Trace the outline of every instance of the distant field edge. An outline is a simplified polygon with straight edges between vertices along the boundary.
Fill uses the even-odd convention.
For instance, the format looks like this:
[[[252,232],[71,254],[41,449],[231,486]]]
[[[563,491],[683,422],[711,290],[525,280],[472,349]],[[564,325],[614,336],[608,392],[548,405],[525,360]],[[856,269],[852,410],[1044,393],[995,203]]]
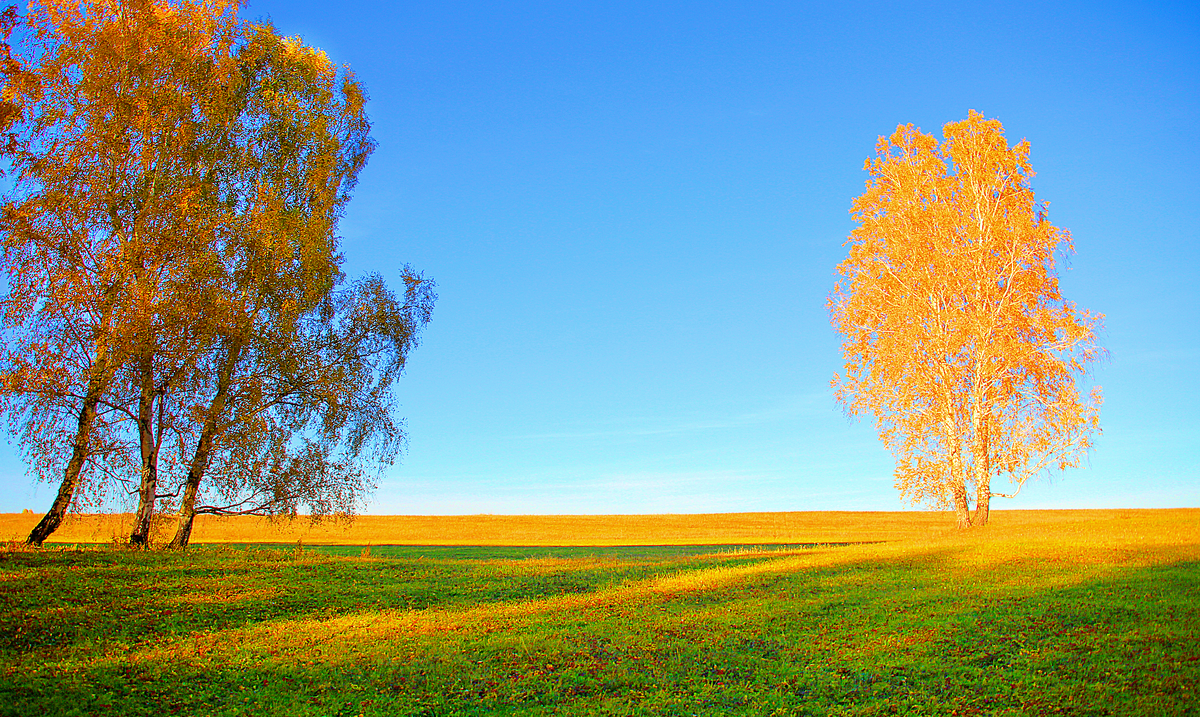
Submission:
[[[937,538],[956,534],[951,513],[944,511],[792,511],[776,512],[628,515],[516,515],[407,516],[362,515],[350,522],[328,519],[315,523],[303,517],[290,521],[251,516],[231,517],[199,516],[192,537],[193,544],[271,544],[413,546],[532,546],[557,547],[652,546],[726,546],[855,543]],[[1122,530],[1134,519],[1194,526],[1200,515],[1200,508],[1157,509],[994,510],[988,531],[1023,532],[1028,530],[1081,528]],[[133,522],[131,513],[72,514],[48,542],[55,544],[123,543]],[[41,517],[38,513],[0,513],[0,540],[22,541]],[[158,543],[169,540],[174,529],[174,516],[162,515],[155,532]]]

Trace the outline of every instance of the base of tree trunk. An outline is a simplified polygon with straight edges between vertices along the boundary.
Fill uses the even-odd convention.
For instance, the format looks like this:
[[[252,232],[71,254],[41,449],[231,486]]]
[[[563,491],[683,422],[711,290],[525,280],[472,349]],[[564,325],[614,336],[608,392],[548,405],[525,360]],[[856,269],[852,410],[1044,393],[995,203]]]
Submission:
[[[990,477],[985,472],[978,480],[978,484],[976,494],[976,508],[972,522],[975,526],[982,527],[986,526],[989,520],[990,514],[990,499],[992,496],[990,489]]]
[[[183,549],[187,547],[190,541],[190,537],[194,523],[194,513],[186,516],[181,516],[177,532],[168,547],[174,549]]]
[[[41,547],[45,540],[60,527],[73,497],[76,481],[71,472],[71,468],[76,466],[73,460],[72,465],[68,466],[68,474],[60,486],[56,499],[49,510],[31,532],[26,541],[27,545]],[[77,469],[75,475],[79,474]]]
[[[41,547],[46,539],[61,525],[62,519],[62,515],[52,510],[39,521],[26,540],[26,544],[32,546]]]

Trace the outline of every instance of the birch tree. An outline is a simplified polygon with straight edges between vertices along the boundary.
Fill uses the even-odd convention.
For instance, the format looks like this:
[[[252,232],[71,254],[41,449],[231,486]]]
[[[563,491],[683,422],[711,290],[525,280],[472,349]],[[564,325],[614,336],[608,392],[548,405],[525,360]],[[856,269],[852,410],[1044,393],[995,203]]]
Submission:
[[[277,322],[263,322],[261,333],[241,350],[236,361],[222,356],[213,401],[205,415],[205,428],[188,474],[173,547],[187,546],[196,514],[296,516],[302,506],[310,516],[353,513],[364,496],[374,487],[376,475],[395,461],[405,441],[402,422],[397,418],[393,385],[403,372],[408,355],[417,344],[422,327],[429,321],[434,303],[433,283],[407,266],[402,275],[406,287],[403,299],[396,297],[379,275],[370,275],[332,293],[321,307],[300,319],[295,331],[279,335]]]
[[[15,130],[23,140],[8,153],[15,185],[4,206],[3,259],[8,285],[3,299],[4,371],[10,421],[17,419],[33,465],[62,466],[62,480],[53,506],[28,539],[38,545],[58,526],[75,496],[84,468],[96,451],[92,433],[120,376],[134,376],[139,389],[135,419],[140,435],[139,494],[154,497],[162,399],[179,366],[155,366],[154,356],[170,353],[186,365],[188,316],[200,306],[194,294],[206,270],[218,199],[209,190],[208,171],[222,159],[211,154],[227,120],[231,50],[236,28],[233,3],[72,1],[48,0],[31,4],[24,23],[30,40],[23,63],[35,80],[7,90],[21,110]],[[65,462],[41,453],[68,433],[73,435]]]
[[[5,149],[16,182],[4,201],[2,332],[0,406],[39,476],[60,475],[58,496],[28,540],[38,545],[58,527],[69,507],[114,485],[136,498],[131,545],[146,546],[155,511],[182,503],[179,543],[185,544],[196,512],[343,511],[368,491],[371,471],[395,457],[403,434],[389,404],[391,388],[433,305],[432,283],[405,269],[406,298],[399,302],[377,276],[344,285],[336,226],[373,145],[364,109],[366,94],[348,70],[336,68],[324,54],[263,24],[238,22],[235,3],[150,0],[142,2],[46,0],[33,4],[24,22],[29,45],[4,65],[6,114],[16,140]],[[211,465],[210,490],[200,483]]]
[[[1009,146],[1000,123],[971,110],[967,120],[946,124],[943,143],[905,124],[889,137],[878,139],[876,159],[866,161],[867,189],[851,206],[856,227],[848,239],[849,255],[837,268],[842,277],[828,299],[833,326],[843,337],[844,371],[832,379],[836,397],[851,415],[873,415],[882,441],[896,456],[895,482],[904,499],[954,510],[958,526],[987,525],[992,497],[1014,497],[1028,480],[1044,471],[1078,466],[1099,431],[1100,387],[1082,397],[1078,385],[1091,363],[1105,355],[1095,336],[1102,319],[1061,297],[1055,261],[1073,250],[1070,233],[1049,223],[1046,204],[1034,201],[1028,141]],[[1006,492],[992,489],[995,476],[1006,476],[1011,486]]]
[[[172,546],[187,546],[196,514],[295,514],[302,505],[313,516],[334,512],[350,513],[372,486],[371,475],[396,457],[404,437],[394,413],[391,390],[433,309],[433,284],[408,266],[401,269],[406,292],[399,301],[379,275],[369,275],[344,287],[334,231],[352,187],[373,146],[363,108],[366,95],[350,75],[338,74],[323,54],[276,35],[270,26],[254,26],[239,57],[247,81],[246,108],[239,121],[240,173],[226,194],[236,199],[238,242],[247,249],[235,255],[226,278],[231,299],[221,347],[207,363],[208,399],[196,418],[201,427],[182,490],[179,522]]]

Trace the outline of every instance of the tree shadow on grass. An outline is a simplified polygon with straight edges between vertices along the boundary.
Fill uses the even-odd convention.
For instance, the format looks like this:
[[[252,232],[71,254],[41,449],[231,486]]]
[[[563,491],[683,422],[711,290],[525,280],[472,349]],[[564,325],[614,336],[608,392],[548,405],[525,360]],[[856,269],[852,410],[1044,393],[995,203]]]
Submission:
[[[636,557],[659,560],[604,560],[567,564],[553,570],[532,570],[520,561],[497,563],[489,553],[480,559],[426,560],[422,557],[382,561],[336,558],[305,552],[253,549],[196,550],[185,553],[93,549],[0,553],[0,568],[7,576],[0,584],[0,661],[11,662],[27,657],[53,659],[62,651],[113,644],[134,646],[201,633],[215,633],[273,621],[323,620],[366,612],[426,610],[543,599],[561,595],[582,594],[663,571],[700,571],[717,565],[746,564],[767,560],[770,555],[699,555],[683,550]]]

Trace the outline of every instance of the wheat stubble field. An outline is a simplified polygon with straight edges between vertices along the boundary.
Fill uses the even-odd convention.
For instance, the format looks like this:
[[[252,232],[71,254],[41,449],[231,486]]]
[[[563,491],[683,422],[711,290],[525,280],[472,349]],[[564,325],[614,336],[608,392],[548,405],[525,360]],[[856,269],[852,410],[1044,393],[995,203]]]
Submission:
[[[362,518],[352,526],[272,525],[253,520],[208,520],[187,552],[123,550],[101,534],[122,517],[77,519],[56,536],[69,544],[31,552],[12,543],[0,556],[0,715],[210,715],[703,714],[789,715],[982,714],[1165,715],[1200,713],[1200,510],[998,511],[987,529],[956,533],[943,513],[801,513],[692,516]],[[0,537],[16,537],[35,516],[0,515]]]

